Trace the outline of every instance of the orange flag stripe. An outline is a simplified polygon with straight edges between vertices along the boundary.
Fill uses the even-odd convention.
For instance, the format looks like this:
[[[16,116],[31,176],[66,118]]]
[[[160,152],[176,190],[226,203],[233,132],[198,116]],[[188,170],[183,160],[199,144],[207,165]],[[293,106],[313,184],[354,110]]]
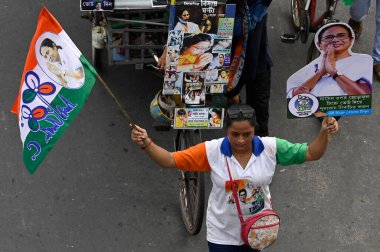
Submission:
[[[38,20],[38,24],[34,35],[31,42],[24,69],[22,76],[20,87],[18,94],[14,103],[11,110],[12,113],[19,114],[20,108],[21,92],[24,81],[25,74],[29,71],[34,69],[37,64],[37,61],[34,48],[36,41],[41,34],[48,31],[53,33],[58,34],[63,30],[62,28],[54,16],[48,11],[45,6],[41,11]]]

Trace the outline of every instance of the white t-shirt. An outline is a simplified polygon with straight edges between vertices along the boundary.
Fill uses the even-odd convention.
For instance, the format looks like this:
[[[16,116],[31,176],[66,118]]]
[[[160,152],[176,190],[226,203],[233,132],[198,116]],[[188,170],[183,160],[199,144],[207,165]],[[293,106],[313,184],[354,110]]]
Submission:
[[[340,60],[336,61],[336,67],[337,71],[341,73],[353,81],[358,81],[361,79],[371,85],[372,83],[372,78],[373,60],[370,55],[353,53],[350,57],[347,57]],[[306,80],[313,76],[316,72],[320,70],[322,62],[321,61],[323,56],[321,56],[310,63],[294,74],[288,79],[287,84],[287,97],[291,99],[293,89],[297,87],[302,85]],[[347,95],[330,75],[325,75],[319,80],[315,86],[309,93],[310,93],[318,97],[321,96],[340,96]]]
[[[213,186],[208,201],[206,227],[207,225],[207,240],[215,244],[236,245],[242,245],[244,243],[240,235],[241,227],[236,205],[231,199],[233,199],[230,181],[226,163],[226,157],[227,157],[233,178],[238,188],[238,194],[243,195],[245,192],[245,200],[239,202],[245,219],[250,216],[261,211],[272,208],[269,187],[275,171],[276,163],[285,165],[305,162],[307,144],[292,144],[284,140],[272,137],[254,137],[252,141],[254,146],[252,156],[244,170],[232,154],[229,141],[227,137],[205,142],[192,147],[186,150],[173,153],[177,168],[182,170],[201,171],[211,171],[211,178]]]

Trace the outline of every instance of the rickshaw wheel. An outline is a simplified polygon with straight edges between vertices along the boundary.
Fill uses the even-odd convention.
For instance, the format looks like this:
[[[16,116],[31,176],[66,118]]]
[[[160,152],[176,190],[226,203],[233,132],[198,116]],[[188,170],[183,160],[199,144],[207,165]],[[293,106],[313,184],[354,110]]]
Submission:
[[[101,60],[102,56],[101,58],[102,49],[97,49],[93,47],[92,48],[92,63],[93,65],[96,69],[97,70],[101,69]]]
[[[102,33],[103,29],[102,23],[106,22],[105,21],[105,18],[102,12],[94,11],[93,11],[90,16],[91,20],[92,30],[92,63],[94,67],[95,65],[96,70],[100,69],[102,65],[101,60],[102,62],[102,53],[103,49],[101,49],[104,45],[102,44],[106,42],[102,40],[100,44],[99,39],[95,42],[96,46],[94,47],[93,43],[94,43],[94,33],[93,29],[97,27],[99,28],[98,33]],[[95,38],[99,38],[97,37],[99,36],[95,37]]]
[[[204,210],[205,200],[205,178],[203,172],[197,172],[179,171],[179,176],[178,180],[179,184],[179,198],[181,210],[182,219],[186,229],[189,234],[194,235],[198,234],[201,229],[203,221]],[[178,130],[176,140],[176,150],[183,150],[188,148],[200,142],[201,141],[200,136],[199,130]]]
[[[313,39],[310,44],[309,49],[308,47],[307,59],[307,63],[306,61],[307,65],[309,63],[320,56],[321,53],[320,52],[316,46],[314,42],[314,39]]]

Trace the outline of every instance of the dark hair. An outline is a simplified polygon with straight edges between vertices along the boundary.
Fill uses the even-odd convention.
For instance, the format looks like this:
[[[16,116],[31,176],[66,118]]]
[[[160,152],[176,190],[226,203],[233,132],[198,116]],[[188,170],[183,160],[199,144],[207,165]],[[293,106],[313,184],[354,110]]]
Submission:
[[[184,109],[180,109],[177,111],[177,115],[186,115],[186,111]]]
[[[215,109],[211,109],[211,112],[213,112],[217,114],[220,119],[221,117],[221,115],[222,113],[220,109],[213,108]]]
[[[330,28],[332,27],[339,26],[345,29],[348,33],[351,39],[355,36],[354,35],[351,29],[345,25],[343,24],[338,23],[336,24],[335,24],[325,27],[319,32],[318,37],[318,43],[321,43],[321,40],[324,32]]]
[[[200,42],[207,41],[212,42],[212,38],[210,35],[201,33],[199,34],[185,36],[183,42],[183,46],[181,50],[181,53],[186,49]]]
[[[182,7],[180,10],[179,8],[178,17],[181,17],[184,11],[187,11],[189,14],[190,16],[190,12],[188,7]]]
[[[56,43],[51,40],[52,39],[47,38],[43,40],[40,46],[40,54],[42,55],[41,51],[42,47],[47,47],[54,48],[54,46],[58,49],[62,49],[62,47],[58,45],[54,44]]]
[[[240,193],[243,192],[244,192],[247,197],[247,191],[244,189],[240,189],[242,190],[239,190],[238,194],[240,197]]]
[[[227,128],[229,128],[233,122],[245,121],[245,120],[249,121],[250,125],[256,129],[257,131],[258,127],[256,119],[255,111],[250,105],[246,104],[232,104],[227,110],[225,118],[225,123]],[[252,114],[252,116],[248,117],[244,115],[243,111],[250,111]],[[236,117],[231,118],[230,113],[231,115],[234,111],[237,115]]]

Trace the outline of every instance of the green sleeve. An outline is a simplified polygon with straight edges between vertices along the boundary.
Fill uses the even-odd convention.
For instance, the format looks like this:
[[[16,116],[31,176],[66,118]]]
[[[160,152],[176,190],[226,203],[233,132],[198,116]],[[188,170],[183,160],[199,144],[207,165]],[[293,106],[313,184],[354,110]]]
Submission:
[[[277,164],[284,165],[300,164],[304,163],[306,159],[307,143],[298,143],[294,144],[282,139],[276,138],[276,156]]]

